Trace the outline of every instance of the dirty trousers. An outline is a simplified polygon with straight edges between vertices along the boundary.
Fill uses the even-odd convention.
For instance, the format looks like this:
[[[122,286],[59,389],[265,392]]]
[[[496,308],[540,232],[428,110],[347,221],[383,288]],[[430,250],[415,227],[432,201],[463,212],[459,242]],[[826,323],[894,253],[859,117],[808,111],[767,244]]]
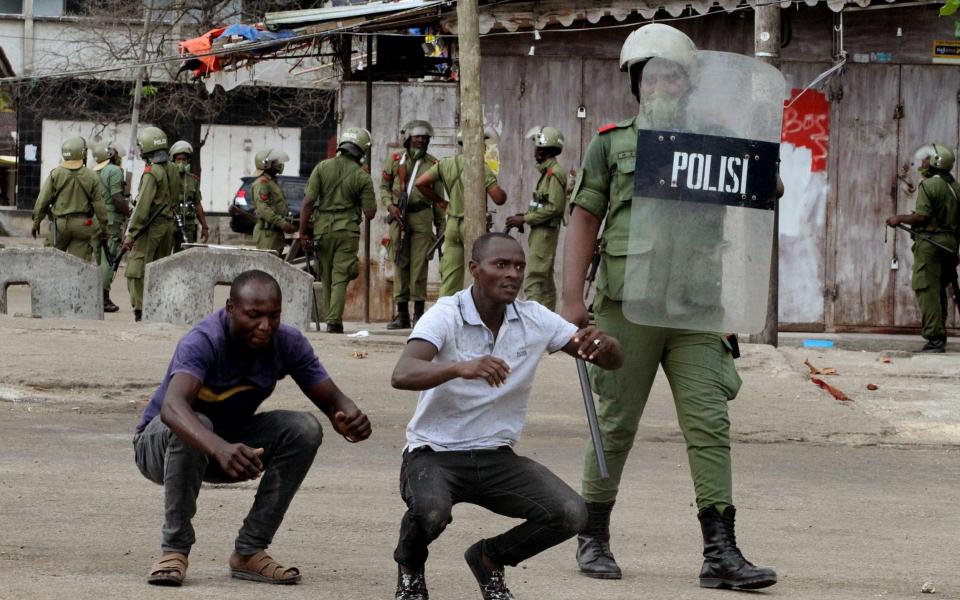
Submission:
[[[622,368],[609,372],[588,364],[592,388],[597,396],[599,422],[610,478],[605,480],[600,479],[592,443],[588,443],[583,470],[582,493],[587,502],[608,503],[615,500],[626,460],[633,445],[639,422],[658,369],[662,365],[672,391],[679,424],[685,440],[698,509],[716,505],[720,509],[733,504],[729,430],[730,426],[727,403],[737,395],[741,382],[725,340],[721,334],[636,325],[624,318],[620,303],[599,295],[594,304],[597,327],[615,336],[623,346],[625,358]]]
[[[495,449],[471,451],[449,451],[435,452],[426,446],[405,452],[400,475],[401,495],[408,508],[401,521],[399,541],[394,554],[395,561],[411,569],[421,570],[427,559],[429,544],[438,537],[452,520],[452,506],[462,502],[468,502],[505,516],[526,519],[523,523],[500,535],[482,541],[482,553],[495,564],[514,566],[527,559],[578,534],[586,525],[586,507],[581,497],[564,482],[545,467],[528,458],[516,455],[508,446]]]
[[[264,466],[254,502],[235,540],[235,552],[244,555],[253,554],[268,547],[281,523],[288,507],[312,464],[322,439],[321,425],[314,415],[304,412],[279,410],[259,413],[241,423],[215,427],[205,415],[197,414],[206,427],[230,443],[242,443],[252,448],[264,448],[260,458]],[[234,482],[212,457],[186,444],[156,416],[133,440],[136,465],[146,478],[165,487],[165,515],[162,533],[162,551],[188,554],[195,541],[195,533],[191,521],[196,511],[196,504],[202,481],[217,483]]]

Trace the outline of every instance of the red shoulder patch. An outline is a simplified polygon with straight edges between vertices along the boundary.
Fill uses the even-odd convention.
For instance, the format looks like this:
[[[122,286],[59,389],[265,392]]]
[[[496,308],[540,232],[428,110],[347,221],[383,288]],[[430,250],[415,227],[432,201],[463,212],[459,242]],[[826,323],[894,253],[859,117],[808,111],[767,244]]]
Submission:
[[[395,153],[392,155],[392,159],[395,161],[399,161],[401,157],[400,153]]]
[[[144,173],[151,173],[152,164],[147,164],[144,169]]]
[[[611,122],[603,125],[598,128],[598,133],[604,133],[606,132],[617,128],[617,124],[615,122]]]
[[[546,173],[547,177],[552,177],[554,174],[552,170],[552,168],[548,168],[547,172]]]

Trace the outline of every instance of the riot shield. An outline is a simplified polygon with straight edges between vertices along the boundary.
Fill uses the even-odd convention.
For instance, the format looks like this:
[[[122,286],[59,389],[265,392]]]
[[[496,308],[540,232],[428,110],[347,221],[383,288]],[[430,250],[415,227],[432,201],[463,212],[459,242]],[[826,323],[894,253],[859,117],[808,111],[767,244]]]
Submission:
[[[623,311],[630,321],[645,325],[705,331],[752,333],[762,330],[765,323],[774,221],[775,190],[785,83],[780,71],[754,58],[729,53],[702,51],[684,64],[653,58],[644,66],[640,81],[641,99],[635,160],[634,185],[624,276]]]

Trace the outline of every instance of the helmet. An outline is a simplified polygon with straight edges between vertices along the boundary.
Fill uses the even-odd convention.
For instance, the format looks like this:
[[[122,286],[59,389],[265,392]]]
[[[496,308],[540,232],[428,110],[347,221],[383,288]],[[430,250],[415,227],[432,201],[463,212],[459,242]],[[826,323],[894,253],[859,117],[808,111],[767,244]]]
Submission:
[[[93,146],[92,152],[94,160],[99,163],[105,161],[118,158],[124,154],[123,149],[114,142],[100,142]]]
[[[65,140],[61,147],[61,153],[63,161],[86,161],[87,147],[85,139],[81,137],[75,137]]]
[[[255,168],[262,171],[264,168],[264,161],[269,153],[271,152],[271,149],[265,149],[256,153],[254,158],[255,164]]]
[[[371,147],[371,135],[366,129],[358,127],[350,127],[343,130],[338,141],[338,149],[346,143],[350,143],[356,145],[364,154]]]
[[[928,177],[933,174],[928,169],[934,169],[949,172],[955,163],[955,152],[948,147],[939,143],[927,143],[918,148],[914,154],[912,164],[920,173],[924,177]],[[923,163],[925,159],[928,159],[928,167],[924,167]]]
[[[268,149],[261,158],[263,170],[273,169],[278,173],[282,173],[284,163],[290,160],[289,154],[279,149]]]
[[[141,156],[149,154],[158,150],[167,150],[168,147],[166,135],[160,128],[149,126],[140,130],[137,137],[138,145],[140,150]]]
[[[179,154],[184,154],[193,155],[193,149],[191,144],[183,140],[179,140],[172,145],[169,151],[171,156],[175,156]]]
[[[463,146],[462,134],[462,130],[458,130],[456,136],[457,144]],[[483,140],[489,140],[492,138],[491,133],[488,129],[484,128],[484,133]]]
[[[424,120],[412,120],[403,125],[400,133],[404,147],[409,143],[410,139],[415,136],[421,136],[421,135],[433,138],[434,132],[432,126],[430,123]]]
[[[688,36],[676,28],[660,23],[653,23],[642,26],[631,33],[622,46],[620,57],[620,65],[621,71],[627,72],[634,64],[654,58],[666,59],[680,64],[691,76],[695,74],[697,65],[697,47]]]
[[[536,148],[553,148],[562,149],[564,144],[564,138],[562,133],[558,130],[552,127],[546,126],[539,126],[530,129],[527,133],[526,137],[533,140]]]

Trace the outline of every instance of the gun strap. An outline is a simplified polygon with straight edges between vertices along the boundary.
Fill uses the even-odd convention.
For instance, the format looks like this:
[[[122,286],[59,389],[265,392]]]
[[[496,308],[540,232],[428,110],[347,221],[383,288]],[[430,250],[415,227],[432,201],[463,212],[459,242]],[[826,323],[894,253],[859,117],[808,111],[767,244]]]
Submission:
[[[53,197],[53,199],[50,204],[50,211],[52,215],[52,208],[56,203],[60,194],[66,187],[68,183],[75,183],[81,190],[88,201],[88,205],[91,211],[93,210],[93,200],[91,194],[83,186],[77,175],[79,170],[73,170],[67,169],[68,173],[68,179],[61,188],[55,190]]]
[[[348,166],[345,173],[343,173],[339,179],[337,179],[333,185],[327,193],[328,195],[332,195],[339,187],[346,178],[352,175],[356,171]],[[319,201],[314,206],[314,212],[322,212],[319,207]],[[349,208],[339,210],[349,210]],[[360,168],[358,164],[357,166],[358,170]]]

